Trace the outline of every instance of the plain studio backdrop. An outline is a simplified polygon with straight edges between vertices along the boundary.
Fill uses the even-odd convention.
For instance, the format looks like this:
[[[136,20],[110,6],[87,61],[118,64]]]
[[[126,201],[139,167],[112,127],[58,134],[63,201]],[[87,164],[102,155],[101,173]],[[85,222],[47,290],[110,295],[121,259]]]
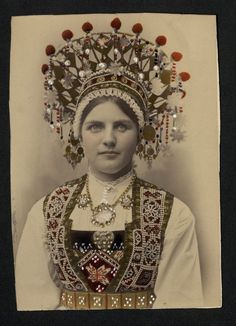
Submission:
[[[131,33],[133,24],[140,22],[143,26],[142,37],[154,43],[157,35],[165,35],[168,43],[162,48],[168,56],[174,51],[183,52],[183,58],[177,65],[177,72],[188,71],[192,78],[184,85],[187,93],[184,103],[184,116],[186,136],[184,142],[178,143],[170,141],[171,155],[164,156],[160,154],[149,170],[146,163],[136,159],[138,176],[152,182],[169,191],[188,205],[195,216],[205,301],[205,307],[221,306],[220,222],[219,171],[219,96],[216,27],[215,16],[167,14],[149,14],[105,14],[13,17],[12,24],[10,86],[11,140],[11,189],[13,245],[15,255],[29,210],[36,201],[64,182],[81,176],[87,171],[86,160],[73,170],[66,160],[58,137],[50,131],[49,125],[43,120],[44,104],[44,91],[43,87],[44,77],[41,72],[41,65],[48,62],[44,48],[49,44],[53,44],[57,49],[65,43],[60,35],[64,29],[71,29],[77,38],[83,35],[81,27],[84,22],[89,21],[93,24],[95,32],[112,31],[109,22],[118,15],[122,22],[121,31]]]

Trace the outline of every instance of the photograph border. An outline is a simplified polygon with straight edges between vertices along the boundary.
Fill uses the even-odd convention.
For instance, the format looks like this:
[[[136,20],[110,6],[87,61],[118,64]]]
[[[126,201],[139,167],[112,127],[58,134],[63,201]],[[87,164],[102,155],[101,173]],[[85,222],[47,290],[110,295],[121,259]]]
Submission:
[[[208,3],[201,1],[192,2],[182,1],[180,6],[177,1],[160,1],[157,5],[156,1],[149,1],[148,6],[142,1],[136,0],[137,12],[179,13],[196,14],[217,14],[219,61],[221,109],[221,190],[222,246],[223,278],[223,308],[211,310],[202,309],[196,310],[192,309],[186,310],[157,311],[101,312],[80,312],[80,323],[94,324],[95,315],[97,325],[104,323],[111,317],[112,325],[118,325],[125,321],[137,325],[149,319],[149,325],[155,325],[157,320],[173,325],[183,324],[183,322],[188,320],[194,325],[219,325],[223,322],[231,325],[235,317],[234,313],[235,293],[235,278],[233,273],[236,262],[234,257],[233,242],[236,223],[234,218],[235,204],[233,189],[235,185],[235,172],[233,168],[236,162],[232,151],[235,147],[235,137],[236,131],[233,124],[235,118],[234,105],[236,99],[234,90],[235,52],[234,34],[235,28],[234,14],[236,10],[236,5],[233,1],[227,2],[227,7],[223,1],[215,1]],[[96,13],[134,12],[132,3],[128,4],[124,1],[117,3],[109,1],[109,10],[107,1],[100,1],[99,5],[94,1],[80,3],[78,9],[78,2],[73,1],[69,4],[65,1],[44,1],[42,6],[38,1],[2,1],[0,7],[1,14],[0,31],[1,35],[0,52],[0,61],[1,81],[0,85],[2,114],[0,121],[0,131],[1,141],[0,145],[1,169],[1,185],[0,192],[2,207],[2,211],[0,223],[0,247],[1,267],[0,271],[1,305],[1,318],[5,323],[22,325],[26,324],[35,325],[41,325],[43,321],[66,325],[78,321],[78,316],[75,311],[65,314],[61,312],[33,312],[21,313],[16,311],[14,281],[10,210],[10,133],[8,103],[9,97],[9,77],[10,37],[10,24],[11,16],[49,14]]]

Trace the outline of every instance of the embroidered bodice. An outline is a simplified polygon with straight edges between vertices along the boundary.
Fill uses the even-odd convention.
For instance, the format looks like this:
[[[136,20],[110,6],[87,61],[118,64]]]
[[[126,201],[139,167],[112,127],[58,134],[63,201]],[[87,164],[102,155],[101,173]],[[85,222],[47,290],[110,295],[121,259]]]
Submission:
[[[165,231],[171,211],[173,200],[173,196],[151,184],[137,178],[132,186],[132,195],[134,203],[132,210],[132,222],[125,224],[125,230],[108,232],[103,228],[97,238],[99,231],[89,232],[71,229],[72,223],[70,216],[75,207],[77,198],[84,188],[86,176],[82,178],[69,182],[59,187],[46,197],[44,204],[44,212],[47,232],[48,246],[53,263],[62,288],[72,291],[90,291],[100,293],[117,293],[149,290],[154,288],[164,239]],[[103,243],[102,235],[107,244]]]

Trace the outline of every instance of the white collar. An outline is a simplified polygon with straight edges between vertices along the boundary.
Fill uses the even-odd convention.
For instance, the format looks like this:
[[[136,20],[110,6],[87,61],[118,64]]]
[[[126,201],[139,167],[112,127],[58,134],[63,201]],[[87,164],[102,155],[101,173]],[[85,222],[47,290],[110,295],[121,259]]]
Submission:
[[[90,169],[88,173],[90,194],[93,200],[94,205],[96,201],[96,204],[103,202],[107,202],[111,203],[115,201],[128,185],[131,181],[131,180],[135,173],[133,169],[131,169],[128,173],[124,175],[113,181],[109,182],[99,180],[93,173],[92,173]]]

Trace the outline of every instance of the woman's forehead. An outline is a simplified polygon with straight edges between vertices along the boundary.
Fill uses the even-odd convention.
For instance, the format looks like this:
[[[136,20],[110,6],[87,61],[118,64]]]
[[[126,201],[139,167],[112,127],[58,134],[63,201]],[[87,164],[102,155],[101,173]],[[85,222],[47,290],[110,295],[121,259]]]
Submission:
[[[95,106],[89,113],[85,119],[85,122],[97,120],[95,121],[109,121],[126,120],[130,120],[132,121],[128,115],[124,113],[122,109],[116,103],[109,101],[102,103]]]

